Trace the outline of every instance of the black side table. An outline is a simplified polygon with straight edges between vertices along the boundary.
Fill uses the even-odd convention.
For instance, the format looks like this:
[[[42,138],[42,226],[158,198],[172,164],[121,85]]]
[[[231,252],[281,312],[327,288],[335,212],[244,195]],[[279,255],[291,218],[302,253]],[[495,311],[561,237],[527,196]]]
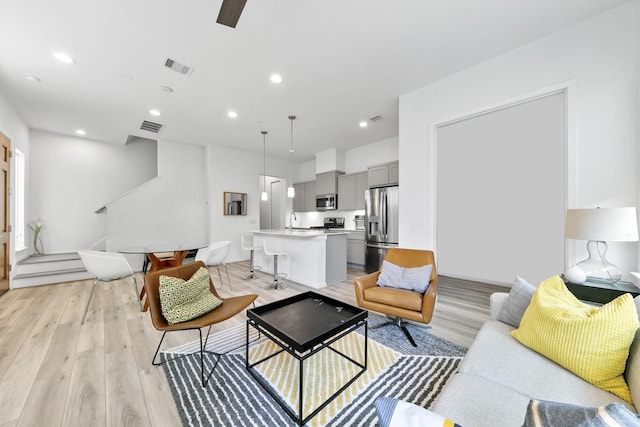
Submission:
[[[634,283],[620,281],[613,284],[609,284],[602,282],[590,281],[588,280],[581,284],[575,284],[567,282],[565,278],[565,283],[570,292],[574,294],[580,300],[605,304],[626,293],[630,293],[634,298],[640,294],[640,289]]]

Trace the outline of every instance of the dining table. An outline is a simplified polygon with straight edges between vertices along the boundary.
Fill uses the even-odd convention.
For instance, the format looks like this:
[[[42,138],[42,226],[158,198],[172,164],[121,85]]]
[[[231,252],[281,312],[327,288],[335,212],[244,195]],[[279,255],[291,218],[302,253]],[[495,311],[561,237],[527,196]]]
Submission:
[[[199,249],[208,246],[205,244],[193,244],[189,245],[179,244],[158,244],[154,245],[125,247],[117,251],[125,254],[139,254],[145,256],[145,262],[143,265],[143,274],[154,272],[163,269],[180,266],[190,251]],[[145,287],[143,285],[139,297],[142,302],[142,311],[145,312],[148,310],[148,302],[145,297],[146,293]]]

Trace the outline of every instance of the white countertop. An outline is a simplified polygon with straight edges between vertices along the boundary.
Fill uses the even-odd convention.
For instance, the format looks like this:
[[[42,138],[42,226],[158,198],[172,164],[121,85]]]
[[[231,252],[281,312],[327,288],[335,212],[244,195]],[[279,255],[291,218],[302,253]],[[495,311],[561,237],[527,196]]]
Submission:
[[[349,234],[350,231],[344,230],[333,230],[326,232],[323,230],[317,230],[295,229],[291,230],[287,229],[275,229],[271,230],[266,230],[254,231],[254,234],[273,235],[284,237],[312,237],[323,236],[340,235],[344,235]]]

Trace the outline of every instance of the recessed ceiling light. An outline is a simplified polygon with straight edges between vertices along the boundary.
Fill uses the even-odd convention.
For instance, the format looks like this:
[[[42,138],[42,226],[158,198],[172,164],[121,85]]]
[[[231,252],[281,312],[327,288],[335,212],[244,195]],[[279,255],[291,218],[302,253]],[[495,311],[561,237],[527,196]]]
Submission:
[[[160,116],[160,112],[159,111],[155,109],[151,109],[150,111],[149,109],[149,113],[154,116]]]
[[[230,118],[237,118],[238,114],[234,111],[230,111],[227,113]]]
[[[57,59],[61,62],[69,64],[75,63],[75,61],[73,58],[66,54],[62,52],[55,52],[54,55],[56,59]]]
[[[368,125],[366,121],[361,121],[359,124],[359,126],[363,128],[366,127],[368,126],[366,125]]]
[[[25,78],[30,81],[35,82],[39,82],[42,80],[38,77],[33,75],[27,74],[25,74]]]
[[[173,88],[172,88],[168,86],[160,86],[160,89],[164,92],[168,93],[172,93],[174,91]]]
[[[75,132],[76,134],[81,135],[86,135],[86,131],[85,131],[82,129],[77,129]]]
[[[272,82],[278,84],[282,82],[282,76],[278,74],[272,74],[270,78]]]

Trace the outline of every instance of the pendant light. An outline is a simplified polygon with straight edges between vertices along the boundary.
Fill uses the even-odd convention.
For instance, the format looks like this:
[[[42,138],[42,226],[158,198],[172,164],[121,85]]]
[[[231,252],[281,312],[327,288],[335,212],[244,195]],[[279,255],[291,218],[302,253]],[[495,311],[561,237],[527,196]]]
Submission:
[[[261,199],[262,201],[266,201],[268,200],[268,196],[266,190],[266,137],[267,131],[260,131],[263,136],[263,186],[263,190],[261,194]]]
[[[293,146],[293,122],[296,118],[295,114],[288,116],[291,122],[291,128],[290,151],[289,149],[290,155],[290,185],[287,190],[287,198],[295,198],[295,190],[293,186],[293,155],[294,151]]]

